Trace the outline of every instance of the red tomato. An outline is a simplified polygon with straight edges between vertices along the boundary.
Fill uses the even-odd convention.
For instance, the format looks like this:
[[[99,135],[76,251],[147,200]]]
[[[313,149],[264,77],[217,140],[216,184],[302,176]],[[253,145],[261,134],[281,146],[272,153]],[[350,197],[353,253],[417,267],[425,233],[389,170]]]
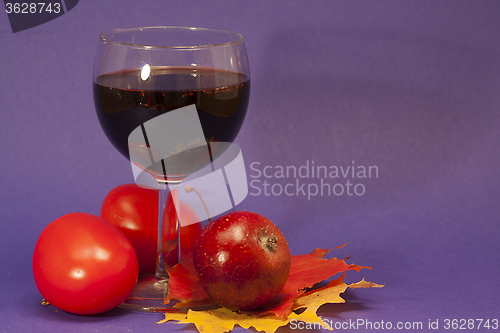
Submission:
[[[163,230],[162,240],[165,248],[162,253],[164,261],[167,265],[172,266],[178,262],[179,242],[172,243],[176,246],[172,249],[166,249],[170,241],[178,239],[178,235],[177,211],[175,203],[177,202],[177,191],[173,189],[168,196],[164,211]],[[185,253],[194,252],[196,241],[202,230],[201,222],[195,222],[200,220],[199,219],[196,213],[186,203],[181,200],[180,203],[180,218],[183,225],[180,230],[180,239],[181,253]],[[192,223],[188,225],[184,225],[187,223]]]
[[[41,233],[35,246],[33,261],[33,273],[38,290],[47,301],[59,309],[72,313],[85,315],[105,312],[119,305],[132,291],[136,284],[138,277],[138,262],[132,244],[120,231],[100,217],[84,213],[70,213],[59,218],[50,223]]]
[[[124,233],[134,246],[139,262],[139,274],[151,274],[155,272],[157,250],[158,226],[158,190],[142,188],[135,184],[123,184],[111,190],[104,199],[101,209],[100,216],[112,224]],[[194,251],[194,245],[199,234],[201,233],[202,227],[197,215],[186,203],[181,202],[181,218],[184,224],[190,224],[181,228],[181,246],[182,252]],[[174,223],[165,230],[164,237],[171,238],[171,234],[177,234],[176,224]],[[164,213],[168,215],[166,221],[170,221],[175,220],[175,210],[169,209],[172,205],[168,205]],[[173,264],[172,259],[169,259],[169,264]]]
[[[153,273],[155,270],[156,260],[156,256],[158,208],[158,191],[142,188],[134,184],[125,184],[112,189],[106,196],[102,204],[100,216],[112,224],[121,231],[130,240],[134,247],[139,263],[139,274]]]

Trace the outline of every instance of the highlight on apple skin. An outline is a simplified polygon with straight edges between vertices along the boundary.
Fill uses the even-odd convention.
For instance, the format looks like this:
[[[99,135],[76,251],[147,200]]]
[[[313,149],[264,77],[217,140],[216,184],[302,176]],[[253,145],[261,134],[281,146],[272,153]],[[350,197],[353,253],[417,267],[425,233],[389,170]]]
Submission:
[[[255,309],[271,301],[283,288],[289,275],[291,263],[291,257],[288,243],[278,227],[265,217],[256,213],[244,211],[240,211],[227,214],[208,224],[203,230],[196,243],[193,260],[199,280],[208,295],[218,304],[234,311]]]

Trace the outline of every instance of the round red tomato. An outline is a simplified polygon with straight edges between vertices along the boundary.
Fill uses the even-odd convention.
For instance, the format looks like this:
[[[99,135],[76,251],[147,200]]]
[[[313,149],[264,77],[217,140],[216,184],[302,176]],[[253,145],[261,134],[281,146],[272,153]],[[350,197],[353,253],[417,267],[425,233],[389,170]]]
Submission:
[[[33,274],[38,289],[42,295],[49,303],[62,310],[77,314],[94,314],[107,311],[119,305],[132,291],[138,279],[138,262],[132,244],[122,233],[109,223],[97,216],[84,213],[70,213],[59,218],[50,223],[41,233],[35,246],[33,258]]]
[[[169,193],[164,211],[162,240],[165,248],[162,254],[165,265],[171,266],[175,265],[179,259],[178,255],[179,251],[179,242],[174,242],[175,248],[166,249],[172,241],[175,240],[180,236],[180,241],[181,253],[185,254],[194,252],[194,250],[198,236],[200,235],[203,228],[195,211],[187,204],[184,201],[180,200],[180,218],[183,225],[178,233],[177,212],[176,204],[177,200],[177,191],[174,190]]]
[[[123,184],[112,189],[106,196],[102,204],[100,216],[112,224],[125,234],[134,246],[139,262],[139,274],[151,274],[155,272],[157,250],[158,226],[158,190],[144,188],[134,184]],[[181,248],[182,252],[192,252],[198,235],[201,233],[202,227],[197,215],[186,203],[181,202],[181,218],[185,226],[181,227]],[[171,233],[176,233],[176,225],[174,222],[173,227],[164,228],[164,235],[163,240],[171,238]],[[171,221],[175,220],[175,210],[171,209],[169,204],[164,214],[167,214],[165,221]],[[170,259],[168,264],[174,264]]]

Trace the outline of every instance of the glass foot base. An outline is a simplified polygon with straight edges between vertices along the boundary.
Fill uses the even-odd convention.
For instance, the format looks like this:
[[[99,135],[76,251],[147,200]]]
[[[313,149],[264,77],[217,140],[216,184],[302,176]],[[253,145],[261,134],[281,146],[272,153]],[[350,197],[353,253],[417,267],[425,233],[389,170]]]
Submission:
[[[165,299],[168,292],[168,277],[164,279],[159,279],[155,276],[151,276],[140,279],[130,296],[118,307],[134,311],[145,312],[177,312],[180,310],[173,307],[176,302],[171,302],[165,305]]]

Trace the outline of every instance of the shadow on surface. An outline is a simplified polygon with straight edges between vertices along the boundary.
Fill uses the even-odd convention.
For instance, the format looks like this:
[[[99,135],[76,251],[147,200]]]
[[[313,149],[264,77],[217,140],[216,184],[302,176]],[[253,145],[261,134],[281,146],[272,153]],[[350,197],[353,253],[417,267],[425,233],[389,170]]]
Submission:
[[[40,307],[38,310],[38,315],[45,317],[47,319],[63,322],[72,322],[76,323],[83,322],[87,323],[92,322],[96,322],[105,321],[117,317],[124,317],[128,315],[135,313],[133,312],[119,308],[115,308],[106,312],[98,314],[92,315],[83,315],[73,314],[59,309],[52,305],[41,305],[40,303]]]

